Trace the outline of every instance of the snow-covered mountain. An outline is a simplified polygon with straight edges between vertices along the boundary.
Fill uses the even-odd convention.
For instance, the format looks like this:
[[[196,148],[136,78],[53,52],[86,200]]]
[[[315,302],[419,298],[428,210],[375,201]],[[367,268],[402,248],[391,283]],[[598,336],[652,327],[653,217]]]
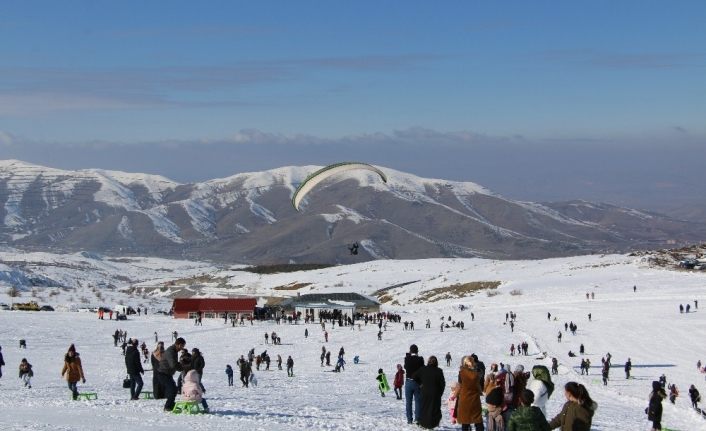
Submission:
[[[298,262],[332,262],[343,263],[386,258],[402,259],[441,257],[538,258],[624,250],[704,240],[706,227],[642,211],[580,201],[542,204],[509,200],[474,183],[427,179],[383,167],[389,179],[386,184],[367,172],[348,174],[338,180],[324,183],[307,197],[299,213],[289,203],[294,189],[319,166],[285,167],[262,172],[246,173],[199,183],[181,184],[160,176],[93,169],[70,171],[48,168],[14,160],[0,161],[0,241],[13,247],[75,251],[87,249],[109,254],[160,256],[251,263]],[[350,256],[346,246],[356,241],[361,245],[359,256]]]

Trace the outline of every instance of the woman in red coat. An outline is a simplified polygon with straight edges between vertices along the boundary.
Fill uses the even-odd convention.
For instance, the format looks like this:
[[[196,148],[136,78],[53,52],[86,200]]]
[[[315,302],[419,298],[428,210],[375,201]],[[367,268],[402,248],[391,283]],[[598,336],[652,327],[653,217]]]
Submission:
[[[480,376],[476,369],[476,364],[474,360],[470,355],[463,358],[458,377],[460,385],[458,396],[458,407],[456,411],[457,417],[457,422],[461,424],[463,431],[471,431],[471,424],[474,424],[477,431],[484,430],[481,405],[481,387]]]
[[[397,364],[397,372],[396,372],[393,384],[395,393],[398,400],[402,400],[402,387],[404,383],[404,377],[405,373],[403,368],[401,364]]]

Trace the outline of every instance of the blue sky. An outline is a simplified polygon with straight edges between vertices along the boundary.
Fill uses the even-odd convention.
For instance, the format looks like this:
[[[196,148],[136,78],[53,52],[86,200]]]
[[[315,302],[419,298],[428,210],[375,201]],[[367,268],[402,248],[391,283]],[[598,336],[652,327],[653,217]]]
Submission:
[[[457,140],[456,147],[463,157],[474,158],[473,144],[498,149],[494,160],[517,151],[509,142],[534,148],[609,149],[615,146],[664,150],[675,145],[702,145],[706,134],[706,1],[479,2],[375,1],[336,2],[330,1],[119,1],[3,1],[0,5],[0,157],[15,157],[67,167],[104,167],[129,170],[139,166],[116,162],[91,146],[95,158],[70,156],[69,146],[100,144],[100,148],[116,149],[129,143],[136,157],[168,141],[173,146],[218,143],[243,144],[242,137],[256,135],[290,143],[275,157],[252,140],[237,148],[239,164],[231,165],[234,171],[293,164],[309,140],[327,149],[327,158],[335,159],[335,148],[349,142],[370,143],[370,135],[381,134],[398,145],[399,134],[416,135],[410,143],[431,148],[439,142],[428,136],[474,136],[474,140]],[[380,161],[424,175],[476,178],[459,169],[448,169],[459,157],[436,155],[432,170],[426,161],[399,163],[392,156]],[[166,167],[151,159],[153,170],[185,181],[214,175],[205,171],[184,175],[179,162]],[[362,144],[360,154],[349,151],[354,158],[375,161],[374,149]],[[326,161],[312,157],[313,164]]]

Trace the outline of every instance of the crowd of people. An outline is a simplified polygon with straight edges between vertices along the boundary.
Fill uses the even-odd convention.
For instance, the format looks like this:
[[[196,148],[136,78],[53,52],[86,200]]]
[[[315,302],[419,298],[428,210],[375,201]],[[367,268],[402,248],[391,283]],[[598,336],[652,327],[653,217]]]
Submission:
[[[377,387],[381,396],[393,388],[397,400],[404,400],[406,421],[428,429],[438,427],[444,415],[441,410],[448,410],[448,419],[463,430],[517,431],[522,430],[589,430],[598,406],[591,398],[585,386],[578,382],[570,381],[564,385],[564,403],[561,409],[549,415],[546,402],[556,393],[552,376],[558,374],[559,360],[552,358],[551,372],[545,365],[535,365],[526,371],[522,364],[513,367],[503,362],[493,363],[487,368],[476,354],[461,356],[458,372],[449,386],[450,392],[447,400],[441,401],[447,384],[437,356],[421,357],[417,344],[411,344],[402,364],[397,364],[391,388],[381,367],[376,375]],[[152,368],[152,397],[165,400],[164,411],[172,411],[179,393],[183,400],[199,403],[204,411],[209,411],[202,379],[206,360],[198,348],[186,349],[186,340],[175,331],[171,334],[173,343],[166,348],[155,331],[156,348],[150,352],[145,343],[128,337],[127,331],[117,328],[112,335],[114,346],[120,347],[124,356],[127,377],[124,384],[130,391],[130,400],[138,400],[144,388],[144,364],[149,358]],[[234,367],[228,364],[224,367],[228,386],[234,386],[234,373],[238,370],[242,387],[258,386],[255,371],[269,371],[272,359],[266,349],[257,355],[253,347],[237,360]],[[680,395],[676,384],[667,384],[666,375],[652,383],[648,406],[645,411],[654,431],[661,429],[662,401],[668,398],[673,404]],[[79,398],[78,384],[86,382],[81,357],[72,343],[65,354],[61,375],[66,381],[73,399]],[[342,346],[333,365],[331,359],[331,351],[325,347],[329,340],[325,323],[348,325],[348,316],[333,313],[320,318],[325,345],[321,347],[320,366],[333,367],[332,372],[345,372],[345,351]],[[403,321],[397,313],[356,314],[355,320],[376,324],[381,332],[388,322],[398,322],[403,330],[414,330],[414,321]],[[19,366],[19,375],[25,388],[31,388],[32,366],[24,357]],[[294,360],[290,354],[285,361],[279,353],[276,357],[277,371],[286,366],[287,376],[294,377]],[[530,344],[526,341],[510,344],[510,356],[529,356]],[[608,352],[601,360],[601,373],[604,386],[609,382],[612,357]],[[589,374],[591,365],[582,343],[579,349],[581,374]],[[264,344],[281,345],[280,337],[274,331],[264,333]],[[688,390],[692,407],[698,409],[700,394],[694,384]],[[441,326],[463,328],[463,322],[444,317]],[[513,332],[518,315],[511,311],[504,315]],[[624,365],[625,379],[631,379],[632,362],[629,357]],[[564,323],[564,330],[576,335],[577,326],[573,321]],[[448,351],[444,357],[446,367],[451,367],[454,360]],[[5,364],[0,346],[0,379]],[[703,374],[706,370],[699,360],[697,370]],[[303,337],[308,338],[310,330],[306,327]],[[551,322],[552,314],[547,312],[547,319]],[[545,352],[538,360],[548,358]],[[432,326],[427,318],[426,329]]]

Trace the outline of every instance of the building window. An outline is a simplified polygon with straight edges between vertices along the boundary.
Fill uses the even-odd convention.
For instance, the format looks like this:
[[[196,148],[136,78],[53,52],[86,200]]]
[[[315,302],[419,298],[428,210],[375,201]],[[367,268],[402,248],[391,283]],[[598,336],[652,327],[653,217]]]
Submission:
[[[204,317],[207,318],[215,318],[216,316],[216,314],[212,312],[206,312],[205,314],[204,312]]]
[[[198,313],[196,312],[189,312],[188,314],[188,318],[191,319],[196,319],[198,315]]]

